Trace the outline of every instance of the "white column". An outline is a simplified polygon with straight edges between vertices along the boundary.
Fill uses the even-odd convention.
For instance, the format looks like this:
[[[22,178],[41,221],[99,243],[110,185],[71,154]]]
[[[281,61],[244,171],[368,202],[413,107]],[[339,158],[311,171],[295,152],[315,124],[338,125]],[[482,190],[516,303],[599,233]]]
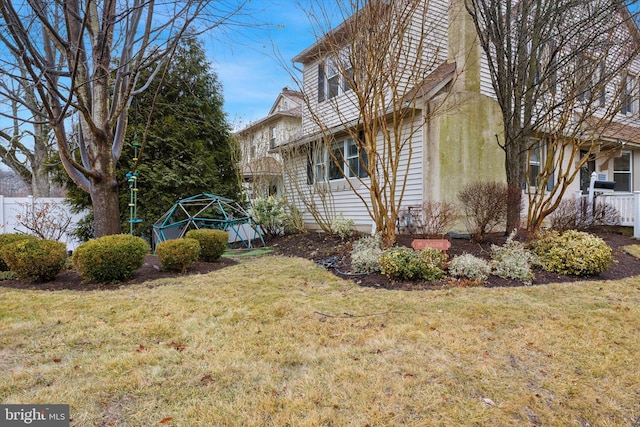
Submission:
[[[636,239],[640,239],[640,191],[634,191],[633,208],[633,221],[634,227],[633,225],[634,232],[633,237]]]

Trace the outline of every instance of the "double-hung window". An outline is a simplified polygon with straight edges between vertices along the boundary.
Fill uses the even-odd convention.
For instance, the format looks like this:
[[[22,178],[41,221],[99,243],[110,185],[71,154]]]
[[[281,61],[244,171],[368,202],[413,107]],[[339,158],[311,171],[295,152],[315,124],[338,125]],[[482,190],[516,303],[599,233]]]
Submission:
[[[634,110],[634,78],[630,74],[626,74],[623,78],[621,91],[620,104],[620,112],[623,114],[633,114]]]
[[[353,70],[350,64],[350,58],[346,55],[341,55],[327,58],[324,62],[319,65],[318,72],[318,102],[322,102],[333,98],[351,90],[353,74]]]
[[[614,158],[614,170],[613,175],[615,183],[614,191],[627,192],[632,192],[632,169],[631,152],[623,151],[621,157]]]
[[[328,168],[329,172],[329,180],[358,177],[363,178],[367,176],[366,167],[368,163],[366,152],[359,149],[357,144],[351,137],[350,138],[334,143],[332,147],[332,155],[331,162]]]
[[[534,144],[532,146],[529,150],[528,155],[529,159],[528,164],[528,178],[527,182],[530,187],[537,187],[539,180],[539,175],[541,171],[542,149],[541,144],[539,140],[535,140]]]
[[[313,153],[312,162],[310,169],[313,173],[313,178],[309,182],[314,182],[332,181],[355,177],[364,178],[367,176],[366,168],[368,164],[368,159],[365,151],[359,149],[357,144],[352,138],[347,139],[335,142],[331,145],[330,153],[324,144],[317,146]]]

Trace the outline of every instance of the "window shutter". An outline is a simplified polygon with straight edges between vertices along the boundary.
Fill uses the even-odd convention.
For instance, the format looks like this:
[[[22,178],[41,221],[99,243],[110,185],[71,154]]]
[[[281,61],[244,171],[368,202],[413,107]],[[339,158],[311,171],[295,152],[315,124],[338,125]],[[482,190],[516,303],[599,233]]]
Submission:
[[[322,63],[321,62],[318,66],[318,102],[323,102],[325,99],[325,76],[324,67]]]
[[[313,168],[314,170],[313,159],[313,145],[309,144],[307,152],[307,185],[312,185],[314,182],[314,175]]]

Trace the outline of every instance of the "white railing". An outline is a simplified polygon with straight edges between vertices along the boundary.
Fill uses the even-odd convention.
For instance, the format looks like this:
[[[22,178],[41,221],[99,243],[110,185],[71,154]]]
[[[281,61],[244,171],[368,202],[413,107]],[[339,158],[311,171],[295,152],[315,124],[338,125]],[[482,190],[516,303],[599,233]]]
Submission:
[[[620,216],[620,225],[634,227],[634,238],[640,239],[640,220],[636,221],[636,219],[640,219],[640,190],[633,193],[610,193],[596,194],[595,198],[598,203],[604,203],[616,209]],[[578,195],[588,200],[588,195]]]
[[[620,225],[627,226],[634,226],[634,203],[635,195],[632,193],[621,194],[611,193],[609,194],[602,194],[596,197],[597,202],[602,202],[616,209],[620,215]]]

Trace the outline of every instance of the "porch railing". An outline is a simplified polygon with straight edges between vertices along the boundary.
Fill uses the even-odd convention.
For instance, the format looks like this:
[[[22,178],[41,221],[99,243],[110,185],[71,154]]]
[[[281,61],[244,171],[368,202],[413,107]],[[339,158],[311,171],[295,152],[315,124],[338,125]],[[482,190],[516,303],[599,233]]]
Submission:
[[[620,225],[625,226],[630,226],[634,227],[634,238],[640,239],[640,190],[633,193],[606,193],[597,195],[596,199],[598,202],[602,202],[616,209],[620,215]],[[586,194],[580,197],[587,197]]]

